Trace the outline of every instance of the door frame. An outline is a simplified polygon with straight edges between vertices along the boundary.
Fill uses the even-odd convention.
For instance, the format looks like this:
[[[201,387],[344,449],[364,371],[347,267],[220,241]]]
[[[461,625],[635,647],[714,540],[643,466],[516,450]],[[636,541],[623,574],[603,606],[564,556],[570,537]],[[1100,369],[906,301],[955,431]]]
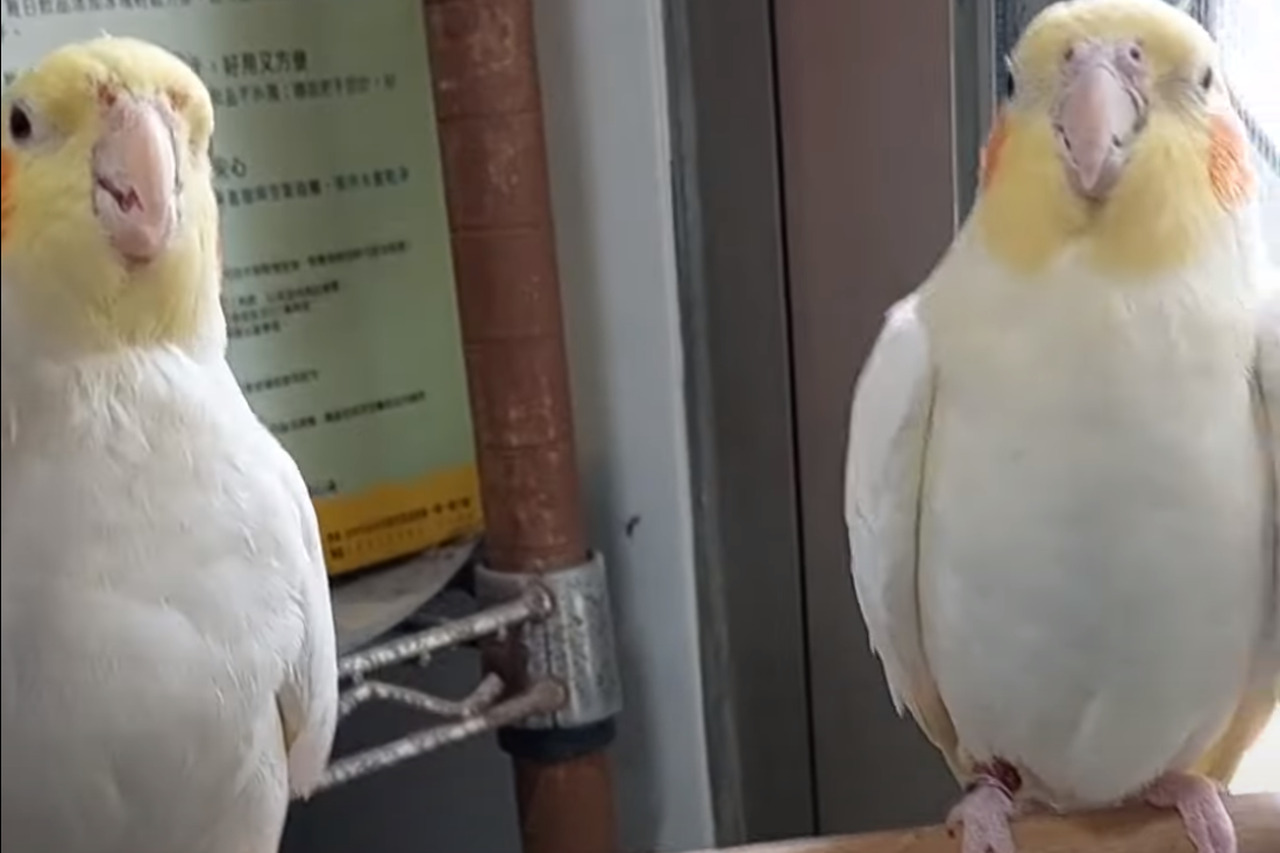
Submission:
[[[694,499],[703,680],[717,842],[721,847],[811,834],[816,830],[795,448],[773,48],[773,12],[771,0],[666,0],[666,40],[672,135],[675,211]]]
[[[928,814],[934,797],[905,795],[923,777],[933,793],[942,789],[935,767],[893,773],[886,793],[882,758],[925,755],[919,744],[898,753],[910,724],[894,719],[852,599],[830,468],[843,469],[843,436],[833,435],[829,407],[846,408],[849,386],[882,304],[861,312],[858,339],[812,339],[807,319],[823,310],[815,269],[824,263],[794,230],[804,219],[806,158],[833,156],[823,145],[822,109],[858,111],[870,90],[828,88],[806,65],[832,60],[831,51],[808,58],[793,38],[804,16],[840,18],[840,9],[861,7],[857,22],[875,29],[863,70],[899,85],[912,77],[901,45],[924,39],[928,104],[939,105],[877,130],[877,142],[917,160],[904,186],[928,223],[907,246],[862,245],[857,264],[862,279],[880,277],[877,300],[915,285],[902,275],[904,251],[920,255],[911,276],[928,266],[972,197],[981,141],[995,102],[994,0],[921,0],[911,3],[856,4],[839,0],[667,0],[665,6],[676,226],[693,478],[705,708],[718,844],[729,845],[834,831],[866,830]],[[848,221],[904,205],[885,182],[870,181],[867,191],[849,199]],[[857,703],[830,700],[833,683],[876,692]],[[823,365],[823,346],[846,361],[835,371]],[[822,102],[797,117],[794,104],[812,95]],[[943,177],[944,187],[921,185],[915,173]]]

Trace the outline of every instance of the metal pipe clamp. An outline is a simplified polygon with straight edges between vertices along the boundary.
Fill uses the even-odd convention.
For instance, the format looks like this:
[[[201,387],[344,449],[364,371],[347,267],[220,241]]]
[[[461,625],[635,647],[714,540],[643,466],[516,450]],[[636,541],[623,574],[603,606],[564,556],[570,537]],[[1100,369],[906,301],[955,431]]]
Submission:
[[[549,614],[514,629],[507,643],[491,660],[508,685],[531,684],[547,678],[561,684],[567,700],[559,711],[520,720],[512,727],[528,729],[564,729],[588,726],[614,718],[622,709],[622,697],[605,560],[598,554],[592,554],[587,564],[543,574],[520,574],[494,571],[482,565],[476,571],[476,594],[485,607],[521,598],[533,587],[541,587],[553,602]]]

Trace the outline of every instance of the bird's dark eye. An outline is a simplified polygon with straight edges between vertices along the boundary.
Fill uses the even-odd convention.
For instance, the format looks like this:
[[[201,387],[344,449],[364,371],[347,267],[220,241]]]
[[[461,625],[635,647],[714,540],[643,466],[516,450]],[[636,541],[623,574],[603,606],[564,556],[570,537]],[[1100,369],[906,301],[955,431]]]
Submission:
[[[1203,73],[1200,79],[1200,86],[1205,91],[1209,91],[1213,87],[1215,80],[1215,75],[1212,68],[1207,68]]]
[[[29,116],[23,108],[15,106],[10,111],[8,126],[10,137],[14,142],[23,143],[30,140],[33,133],[33,127]]]

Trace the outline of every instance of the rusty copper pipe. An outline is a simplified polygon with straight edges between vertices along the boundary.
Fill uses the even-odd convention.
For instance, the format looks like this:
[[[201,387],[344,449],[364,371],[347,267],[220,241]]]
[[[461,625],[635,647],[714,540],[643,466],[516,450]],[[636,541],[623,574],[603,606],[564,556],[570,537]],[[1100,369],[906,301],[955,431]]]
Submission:
[[[486,554],[491,569],[517,573],[541,573],[579,565],[589,556],[576,458],[531,1],[527,0],[424,0],[447,202],[486,525]],[[603,752],[555,764],[516,759],[517,792],[525,853],[612,853],[618,848],[611,765]]]

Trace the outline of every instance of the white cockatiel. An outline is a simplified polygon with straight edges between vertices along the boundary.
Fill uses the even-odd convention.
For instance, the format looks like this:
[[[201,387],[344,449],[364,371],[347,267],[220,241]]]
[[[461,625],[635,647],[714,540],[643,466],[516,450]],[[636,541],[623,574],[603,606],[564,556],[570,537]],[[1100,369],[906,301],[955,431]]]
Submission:
[[[251,411],[225,361],[226,329],[220,306],[220,249],[209,150],[214,118],[208,92],[187,65],[157,47],[127,39],[104,38],[59,49],[17,80],[3,98],[2,288],[3,448],[3,847],[9,853],[270,853],[277,849],[291,794],[312,790],[327,764],[337,713],[335,638],[320,538],[305,483],[293,461]]]
[[[950,819],[963,828],[965,853],[1012,853],[1009,817],[1031,803],[1067,810],[1139,799],[1179,809],[1200,853],[1235,853],[1235,837],[1213,777],[1228,774],[1276,704],[1277,583],[1275,490],[1280,446],[1280,316],[1273,304],[1246,140],[1220,75],[1212,38],[1191,18],[1160,0],[1077,0],[1051,6],[1030,24],[1010,61],[1016,89],[1003,105],[985,155],[980,197],[949,251],[920,289],[892,308],[859,380],[852,407],[845,505],[855,585],[863,615],[898,709],[909,709],[968,790]]]

